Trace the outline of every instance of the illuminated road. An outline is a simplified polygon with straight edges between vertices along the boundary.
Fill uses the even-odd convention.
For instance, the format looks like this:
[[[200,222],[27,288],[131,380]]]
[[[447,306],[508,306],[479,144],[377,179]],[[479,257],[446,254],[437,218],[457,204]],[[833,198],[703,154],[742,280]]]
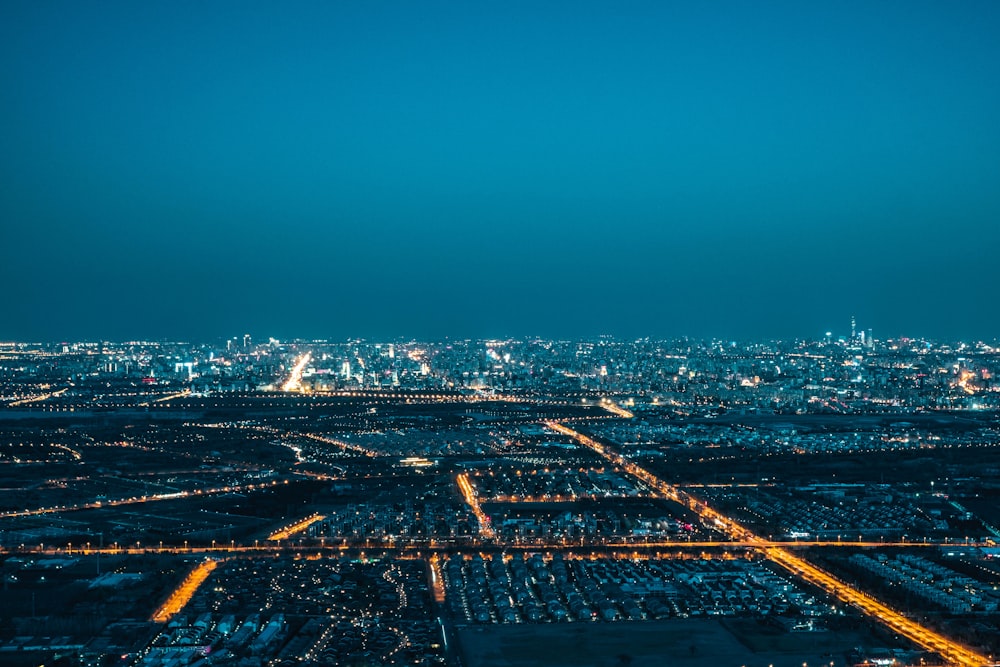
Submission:
[[[307,433],[290,433],[287,435],[297,435],[319,442],[335,446],[345,451],[350,451],[362,454],[369,457],[376,457],[376,452],[365,448],[359,445],[355,445],[317,434]]]
[[[477,518],[481,537],[488,539],[493,539],[495,534],[490,524],[490,518],[483,511],[480,506],[477,494],[470,481],[467,473],[462,473],[457,476],[457,483],[465,501],[469,506],[474,514]]]
[[[588,540],[583,541],[556,539],[522,539],[503,544],[490,540],[478,539],[447,545],[435,538],[404,539],[396,537],[390,539],[346,538],[300,540],[292,543],[286,541],[281,545],[278,540],[256,541],[253,545],[222,542],[209,546],[203,545],[125,544],[116,544],[99,548],[89,544],[45,545],[24,545],[14,548],[0,548],[0,554],[42,555],[57,557],[103,555],[182,554],[222,555],[231,554],[289,554],[335,550],[375,550],[396,551],[419,550],[431,553],[447,553],[480,549],[486,551],[516,551],[561,550],[581,552],[599,552],[603,555],[627,554],[630,558],[636,554],[672,552],[701,552],[707,549],[728,551],[776,549],[784,550],[808,547],[925,547],[932,548],[946,545],[931,543],[812,542],[791,542],[756,540],[726,541],[700,540],[644,540],[640,541]]]
[[[963,390],[966,394],[973,395],[976,393],[976,388],[970,385],[970,383],[975,377],[975,373],[967,370],[963,370],[960,375],[959,379],[955,385]]]
[[[786,549],[778,548],[767,548],[763,551],[769,558],[794,574],[838,597],[842,601],[848,603],[877,619],[899,634],[930,650],[937,652],[951,664],[975,667],[992,664],[988,657],[977,653],[928,628],[924,627],[883,603],[859,591]]]
[[[193,596],[202,583],[206,580],[211,572],[218,564],[217,560],[207,559],[196,566],[178,586],[156,612],[151,617],[151,622],[164,623],[181,610]]]
[[[249,491],[278,485],[280,481],[274,480],[268,483],[228,486],[224,487],[175,492],[120,499],[97,501],[66,506],[58,506],[0,513],[0,518],[8,518],[34,516],[49,514],[129,505],[180,499],[195,496],[202,496]]]
[[[269,541],[280,541],[288,538],[307,529],[310,525],[323,520],[326,516],[315,514],[296,522],[271,534],[268,538]]]
[[[155,403],[159,403],[168,402],[175,399],[180,398],[186,397],[191,395],[191,389],[186,389],[181,391],[158,398],[153,401]]]
[[[442,605],[446,599],[446,590],[444,580],[441,571],[441,565],[440,558],[436,553],[430,557],[431,588],[435,602]]]
[[[951,664],[967,667],[980,667],[991,664],[990,659],[921,625],[881,602],[857,590],[787,549],[765,540],[739,524],[677,488],[664,482],[648,471],[633,463],[591,438],[556,422],[549,421],[544,424],[554,431],[572,438],[651,486],[668,498],[682,503],[699,514],[703,521],[718,528],[734,539],[763,550],[767,557],[790,572],[823,589],[843,602],[854,606],[915,643],[942,656]]]
[[[38,402],[42,402],[50,398],[62,395],[64,393],[68,390],[68,387],[49,393],[47,393],[15,401],[8,404],[9,407],[17,407]]]
[[[281,388],[281,391],[288,392],[298,391],[302,388],[301,383],[302,375],[305,368],[311,360],[311,353],[307,352],[300,356],[290,373],[288,378]]]
[[[601,398],[600,407],[617,416],[629,419],[634,417],[633,413],[621,407],[616,403],[606,398]]]

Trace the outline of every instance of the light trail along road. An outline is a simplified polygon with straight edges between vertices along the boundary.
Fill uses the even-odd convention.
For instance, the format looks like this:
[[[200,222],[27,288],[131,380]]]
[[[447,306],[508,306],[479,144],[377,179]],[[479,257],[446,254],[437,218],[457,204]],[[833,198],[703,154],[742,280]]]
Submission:
[[[282,392],[291,392],[301,390],[301,383],[303,371],[311,360],[311,353],[307,352],[301,355],[291,370],[288,378],[281,388]]]
[[[768,541],[676,487],[665,482],[647,470],[630,461],[594,439],[557,422],[548,421],[544,424],[552,430],[569,437],[645,482],[668,498],[684,504],[699,514],[702,519],[717,527],[735,540],[740,540],[759,547],[767,557],[793,574],[822,589],[845,603],[853,606],[924,648],[938,653],[950,664],[965,667],[982,667],[993,664],[990,659],[908,618],[901,612],[861,592],[785,548],[768,546]]]

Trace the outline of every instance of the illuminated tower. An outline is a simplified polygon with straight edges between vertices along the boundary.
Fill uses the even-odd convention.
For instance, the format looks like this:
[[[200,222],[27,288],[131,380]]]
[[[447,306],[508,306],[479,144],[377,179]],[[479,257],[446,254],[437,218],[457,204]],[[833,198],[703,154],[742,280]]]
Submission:
[[[854,316],[852,314],[851,321],[851,330],[850,339],[853,343],[856,339],[856,321]]]

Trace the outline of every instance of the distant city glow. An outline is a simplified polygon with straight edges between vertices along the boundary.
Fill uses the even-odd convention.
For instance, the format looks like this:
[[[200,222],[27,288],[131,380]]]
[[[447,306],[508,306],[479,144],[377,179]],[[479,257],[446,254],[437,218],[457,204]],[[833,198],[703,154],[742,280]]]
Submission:
[[[294,365],[287,380],[281,387],[281,391],[286,392],[300,391],[302,387],[302,378],[303,372],[313,356],[308,352],[301,355]]]

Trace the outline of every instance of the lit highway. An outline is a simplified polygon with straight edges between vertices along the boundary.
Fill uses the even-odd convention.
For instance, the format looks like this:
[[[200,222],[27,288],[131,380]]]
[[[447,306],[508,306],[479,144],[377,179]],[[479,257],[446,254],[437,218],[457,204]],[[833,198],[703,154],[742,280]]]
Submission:
[[[606,398],[602,398],[599,405],[604,409],[613,414],[619,417],[630,419],[634,417],[633,413],[621,407],[616,403]]]
[[[56,391],[35,396],[15,401],[8,404],[9,407],[19,407],[25,405],[39,402],[43,402],[51,398],[60,396],[68,390],[68,387]]]
[[[469,506],[476,517],[478,522],[480,535],[484,538],[489,539],[493,539],[495,534],[490,524],[490,519],[483,511],[480,506],[477,494],[470,481],[467,473],[462,473],[458,475],[456,480],[460,491],[465,501]]]
[[[191,395],[191,389],[184,389],[184,390],[177,392],[158,398],[153,401],[155,403],[164,403],[173,400],[186,397]]]
[[[201,585],[218,564],[217,560],[207,559],[197,565],[174,590],[167,599],[156,611],[151,618],[152,622],[165,623],[185,606]]]
[[[732,538],[740,541],[750,547],[761,549],[773,561],[792,573],[821,588],[845,603],[852,605],[918,645],[938,653],[951,664],[967,667],[980,667],[993,663],[988,657],[977,653],[910,619],[900,612],[843,582],[784,547],[759,537],[735,521],[716,511],[703,502],[695,499],[679,489],[664,482],[650,472],[619,455],[592,438],[556,422],[548,421],[545,426],[559,433],[570,437],[655,488],[666,497],[684,504],[699,514],[703,521],[720,529]]]
[[[281,391],[288,392],[299,391],[302,387],[301,381],[303,372],[305,368],[311,360],[311,353],[307,352],[301,355],[293,367],[286,381],[281,387]]]
[[[310,525],[323,520],[325,516],[318,514],[314,514],[272,533],[268,538],[269,541],[278,541],[287,539],[306,530]]]
[[[49,548],[27,551],[47,555],[135,555],[152,553],[171,554],[200,554],[206,556],[177,586],[150,619],[155,622],[165,623],[183,609],[218,564],[220,558],[267,555],[271,556],[288,555],[310,559],[334,557],[351,552],[364,560],[367,553],[374,557],[414,558],[429,557],[431,562],[432,592],[438,602],[444,601],[445,591],[440,570],[440,554],[468,552],[471,544],[444,550],[424,549],[417,545],[391,547],[367,544],[367,550],[359,544],[335,546],[261,544],[259,540],[254,546],[243,546],[232,543],[210,547],[166,546],[152,547],[115,545],[103,548],[82,547],[62,549]],[[883,623],[894,631],[941,655],[951,664],[966,667],[980,667],[991,663],[987,658],[950,640],[939,633],[924,627],[883,603],[853,588],[775,543],[755,539],[738,543],[703,542],[686,544],[648,545],[642,549],[602,550],[600,557],[627,559],[705,557],[692,549],[726,546],[760,550],[770,559],[806,581],[831,593],[844,602],[852,605]],[[588,558],[586,550],[559,549],[558,545],[551,545],[570,558]],[[673,546],[675,551],[666,554],[654,551],[657,546]],[[289,527],[293,528],[315,518],[311,517]],[[494,545],[493,550],[511,548]],[[592,551],[589,559],[599,555]]]
[[[487,539],[477,539],[446,545],[438,538],[396,539],[379,539],[366,538],[304,539],[257,540],[253,545],[233,541],[214,543],[210,545],[144,544],[140,542],[97,547],[89,544],[47,545],[24,545],[14,548],[0,548],[0,554],[28,554],[58,557],[102,555],[185,554],[223,555],[242,554],[325,553],[329,551],[357,551],[364,550],[394,552],[417,550],[433,553],[449,553],[473,550],[492,551],[525,551],[552,550],[584,553],[619,554],[630,557],[653,553],[696,553],[711,549],[732,552],[750,549],[759,550],[771,548],[785,550],[801,547],[916,547],[927,548],[945,546],[931,543],[801,542],[795,543],[762,540],[722,541],[700,540],[646,540],[634,542],[554,539],[522,539],[503,544]]]
[[[441,570],[441,561],[438,554],[433,554],[429,559],[431,575],[432,580],[431,585],[432,593],[436,602],[440,604],[444,603],[446,599],[446,591],[444,579]]]
[[[272,482],[241,485],[233,485],[215,488],[189,490],[108,500],[100,500],[72,505],[48,507],[4,512],[0,513],[0,518],[10,518],[34,516],[66,512],[122,506],[180,499],[195,496],[205,496],[258,490],[277,485],[282,482],[273,479]]]
[[[869,595],[859,591],[786,549],[770,547],[764,549],[764,553],[772,560],[796,575],[834,595],[842,601],[852,605],[880,621],[899,634],[930,650],[937,652],[951,664],[973,667],[979,667],[993,663],[988,657],[977,653],[906,617],[904,613],[893,609]]]
[[[374,457],[376,453],[359,445],[355,445],[338,440],[329,437],[311,433],[293,433],[292,435],[298,435],[319,442],[335,446],[344,451],[350,451],[362,454],[369,457]]]

